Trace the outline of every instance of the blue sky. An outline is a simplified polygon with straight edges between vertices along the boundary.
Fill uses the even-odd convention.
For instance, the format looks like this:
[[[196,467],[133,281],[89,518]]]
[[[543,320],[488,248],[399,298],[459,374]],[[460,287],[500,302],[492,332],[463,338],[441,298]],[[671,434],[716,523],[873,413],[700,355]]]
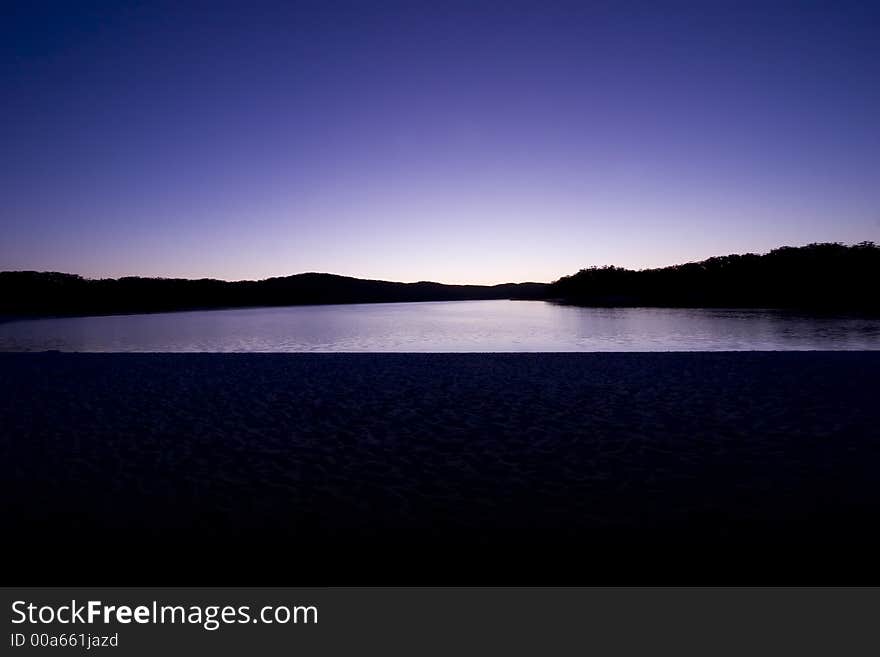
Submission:
[[[14,3],[2,23],[2,84],[0,103],[0,268],[66,271],[96,277],[134,274],[239,279],[317,271],[395,280],[488,283],[552,279],[590,265],[613,264],[639,268],[816,241],[880,240],[880,9],[876,3],[398,2],[217,2]]]

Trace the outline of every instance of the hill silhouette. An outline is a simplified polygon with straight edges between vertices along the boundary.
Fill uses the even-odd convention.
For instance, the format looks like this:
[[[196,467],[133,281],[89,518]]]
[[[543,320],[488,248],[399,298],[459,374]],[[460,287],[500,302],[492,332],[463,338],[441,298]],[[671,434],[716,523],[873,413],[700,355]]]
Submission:
[[[794,308],[836,311],[880,311],[880,248],[871,241],[849,246],[837,243],[815,243],[800,247],[781,247],[763,255],[749,254],[714,257],[700,262],[636,271],[612,266],[588,268],[554,282],[548,289],[548,296],[574,304],[597,306],[717,307]]]
[[[0,315],[83,315],[158,312],[191,309],[212,309],[229,307],[276,306],[315,304],[429,301],[543,298],[547,283],[502,284],[491,286],[469,285],[448,285],[431,282],[404,283],[362,279],[321,273],[306,273],[257,281],[230,282],[212,279],[189,279],[126,277],[115,279],[88,279],[78,275],[54,272],[16,271],[0,273]]]
[[[837,243],[817,243],[799,247],[782,247],[765,254],[736,254],[709,258],[703,261],[653,269],[631,270],[613,266],[587,268],[551,283],[510,283],[491,286],[473,285],[449,285],[433,282],[404,283],[364,279],[321,273],[306,273],[257,281],[127,277],[116,279],[88,279],[78,275],[54,272],[18,271],[0,272],[0,315],[82,315],[157,312],[192,309],[320,304],[508,299],[550,299],[573,304],[597,306],[714,307],[794,308],[836,311],[880,312],[880,247],[869,241],[850,246]]]

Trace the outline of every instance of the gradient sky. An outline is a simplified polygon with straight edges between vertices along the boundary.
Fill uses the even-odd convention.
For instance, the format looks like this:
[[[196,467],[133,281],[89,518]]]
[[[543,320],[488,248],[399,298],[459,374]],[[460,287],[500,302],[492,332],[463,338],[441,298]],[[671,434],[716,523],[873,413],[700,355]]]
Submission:
[[[78,2],[5,2],[0,20],[0,230],[0,269],[57,270],[90,276],[153,275],[239,279],[315,271],[394,280],[460,282],[547,281],[596,263],[646,267],[817,241],[880,241],[880,7],[879,3],[813,2],[400,2]]]

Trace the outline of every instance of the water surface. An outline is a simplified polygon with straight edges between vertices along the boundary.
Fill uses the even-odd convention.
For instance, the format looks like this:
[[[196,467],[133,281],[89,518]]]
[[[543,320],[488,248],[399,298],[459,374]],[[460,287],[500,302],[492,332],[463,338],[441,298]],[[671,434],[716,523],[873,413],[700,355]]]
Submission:
[[[642,308],[584,308],[539,301],[494,300],[441,302],[305,306],[198,311],[154,314],[23,320],[0,323],[0,351],[167,352],[361,352],[662,351],[785,350],[880,350],[880,318],[812,316],[788,311],[754,310]]]

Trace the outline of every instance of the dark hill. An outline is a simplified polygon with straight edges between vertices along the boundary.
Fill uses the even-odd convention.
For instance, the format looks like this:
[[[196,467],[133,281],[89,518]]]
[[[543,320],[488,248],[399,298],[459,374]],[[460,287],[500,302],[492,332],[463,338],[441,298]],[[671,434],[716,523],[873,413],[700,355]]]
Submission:
[[[258,281],[229,282],[211,279],[190,280],[186,279],[128,277],[117,279],[87,279],[77,275],[53,272],[16,271],[0,273],[0,315],[77,315],[156,312],[188,309],[315,304],[542,298],[548,285],[541,283],[503,284],[492,286],[466,285],[447,285],[430,282],[404,283],[361,279],[321,273],[307,273]]]
[[[319,273],[308,273],[262,280],[230,282],[212,279],[182,279],[126,277],[118,279],[88,279],[72,274],[28,271],[0,272],[0,315],[78,315],[149,312],[236,307],[317,304],[509,299],[554,299],[575,304],[599,306],[736,307],[794,308],[837,311],[880,312],[880,247],[869,241],[850,246],[832,243],[778,248],[765,255],[747,254],[715,257],[699,262],[636,271],[612,266],[588,268],[550,284],[538,283],[503,284],[492,286],[443,284],[431,282],[404,283],[362,279]]]
[[[812,244],[801,247],[782,247],[763,255],[750,254],[715,257],[703,261],[661,268],[636,271],[615,267],[593,267],[551,283],[548,296],[576,304],[602,306],[731,307],[795,308],[836,311],[880,311],[880,248],[870,241],[850,246],[834,243]]]

